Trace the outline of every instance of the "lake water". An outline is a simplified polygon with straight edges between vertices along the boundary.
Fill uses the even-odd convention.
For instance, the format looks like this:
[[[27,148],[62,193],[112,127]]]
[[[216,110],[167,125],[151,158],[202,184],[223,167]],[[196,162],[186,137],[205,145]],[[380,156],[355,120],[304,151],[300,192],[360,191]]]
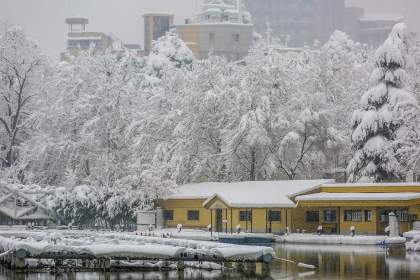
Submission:
[[[277,261],[272,265],[271,278],[264,279],[420,279],[420,254],[406,254],[400,251],[396,253],[392,251],[388,253],[385,249],[375,246],[345,246],[325,245],[321,246],[307,245],[293,245],[279,244],[274,246],[278,257],[286,259],[313,265],[317,267],[315,271],[299,268],[293,264],[281,261]],[[59,274],[43,273],[15,273],[0,266],[0,279],[28,280],[125,280],[146,279],[150,280],[169,279],[258,279],[234,272],[228,273],[217,271],[210,271],[191,269],[187,269],[183,272],[172,271],[168,272],[130,272],[108,273],[63,273]]]

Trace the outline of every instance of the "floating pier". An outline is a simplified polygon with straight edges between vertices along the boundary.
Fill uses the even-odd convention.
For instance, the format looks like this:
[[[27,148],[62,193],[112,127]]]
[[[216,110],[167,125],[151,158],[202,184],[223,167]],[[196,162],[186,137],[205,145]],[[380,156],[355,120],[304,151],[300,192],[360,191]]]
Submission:
[[[144,270],[166,270],[173,269],[182,270],[192,262],[198,263],[191,267],[207,269],[236,270],[258,275],[269,275],[271,264],[275,255],[273,249],[269,247],[251,246],[243,246],[210,242],[194,241],[120,234],[113,234],[59,235],[55,234],[51,235],[33,234],[22,234],[17,237],[0,237],[0,262],[11,269],[21,271],[38,269],[90,271],[95,270],[99,271]]]

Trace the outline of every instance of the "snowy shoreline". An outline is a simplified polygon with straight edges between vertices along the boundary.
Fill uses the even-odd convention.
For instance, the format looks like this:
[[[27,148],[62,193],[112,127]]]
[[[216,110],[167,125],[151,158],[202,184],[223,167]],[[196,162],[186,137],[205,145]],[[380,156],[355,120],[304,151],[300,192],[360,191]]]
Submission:
[[[47,266],[54,267],[56,262],[67,265],[73,261],[78,262],[85,260],[91,264],[86,267],[102,265],[100,260],[110,260],[109,266],[120,268],[124,267],[154,269],[175,269],[181,261],[183,267],[191,267],[212,270],[219,270],[223,268],[215,263],[236,262],[264,262],[269,263],[276,257],[273,248],[258,246],[240,246],[215,242],[145,236],[124,233],[84,231],[11,231],[0,231],[0,249],[5,255],[14,254],[20,251],[23,252],[24,267],[34,266],[39,267]],[[43,259],[51,260],[48,262],[42,262]],[[191,265],[190,261],[199,263]]]
[[[317,244],[328,244],[351,245],[382,245],[401,244],[401,245],[406,243],[406,238],[402,237],[373,236],[361,235],[352,236],[346,235],[328,235],[306,234],[288,234],[290,235],[276,236],[276,242],[285,243],[292,243]]]

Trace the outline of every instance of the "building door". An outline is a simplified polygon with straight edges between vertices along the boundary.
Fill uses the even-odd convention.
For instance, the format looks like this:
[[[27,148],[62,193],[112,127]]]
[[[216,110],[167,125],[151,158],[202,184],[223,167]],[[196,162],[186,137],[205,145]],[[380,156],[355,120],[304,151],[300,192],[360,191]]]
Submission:
[[[223,232],[223,210],[221,209],[216,209],[216,231],[219,232]]]

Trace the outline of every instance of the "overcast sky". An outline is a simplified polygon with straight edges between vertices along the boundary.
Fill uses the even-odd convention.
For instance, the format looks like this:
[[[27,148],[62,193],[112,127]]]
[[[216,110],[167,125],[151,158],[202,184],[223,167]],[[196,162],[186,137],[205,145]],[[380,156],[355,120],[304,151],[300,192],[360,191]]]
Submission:
[[[196,0],[0,0],[0,23],[7,22],[22,26],[28,35],[37,41],[46,52],[52,56],[58,58],[58,53],[64,50],[67,27],[64,22],[65,17],[76,16],[88,17],[90,21],[88,30],[110,33],[127,43],[143,43],[143,31],[142,14],[150,11],[173,12],[176,16],[174,20],[178,23],[183,22],[185,18],[193,16]],[[410,29],[420,34],[420,0],[347,0],[349,4],[364,7],[371,13],[397,13],[405,16]]]

